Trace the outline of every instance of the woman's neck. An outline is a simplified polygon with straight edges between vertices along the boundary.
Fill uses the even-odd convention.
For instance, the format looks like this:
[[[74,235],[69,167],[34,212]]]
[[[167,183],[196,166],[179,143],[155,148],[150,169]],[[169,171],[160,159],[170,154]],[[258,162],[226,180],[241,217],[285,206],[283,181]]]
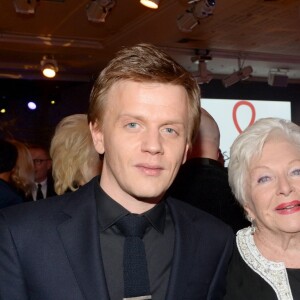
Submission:
[[[283,262],[287,268],[300,268],[300,233],[287,233],[283,232],[281,233],[273,232],[265,230],[257,230],[254,234],[254,240],[257,247],[260,252],[263,256],[269,260],[276,262]]]

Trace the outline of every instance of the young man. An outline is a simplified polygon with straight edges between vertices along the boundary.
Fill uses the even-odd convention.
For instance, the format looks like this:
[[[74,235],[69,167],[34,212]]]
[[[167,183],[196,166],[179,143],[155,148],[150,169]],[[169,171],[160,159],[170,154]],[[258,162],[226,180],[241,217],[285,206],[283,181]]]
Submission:
[[[29,205],[20,209],[3,211],[0,226],[0,298],[5,300],[42,299],[70,300],[81,299],[98,300],[143,299],[166,300],[183,299],[222,299],[224,292],[224,280],[233,244],[233,233],[229,227],[215,218],[182,202],[165,196],[165,192],[171,184],[180,166],[185,162],[188,149],[198,130],[200,109],[199,100],[199,88],[189,73],[158,48],[144,43],[130,48],[123,49],[100,74],[91,93],[88,117],[95,148],[103,157],[103,167],[101,177],[97,177],[75,192]],[[149,294],[126,295],[127,287],[123,280],[128,279],[127,273],[123,276],[126,265],[123,261],[123,246],[125,238],[119,226],[125,216],[145,218],[149,225],[142,240],[145,248],[148,270]]]

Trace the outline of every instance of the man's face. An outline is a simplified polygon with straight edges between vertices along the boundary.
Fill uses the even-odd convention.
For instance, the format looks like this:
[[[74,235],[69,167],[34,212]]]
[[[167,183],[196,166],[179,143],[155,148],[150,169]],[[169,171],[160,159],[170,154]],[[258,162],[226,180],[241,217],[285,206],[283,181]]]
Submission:
[[[187,136],[188,132],[188,99],[184,87],[169,84],[153,83],[142,83],[130,81],[122,81],[115,84],[108,93],[108,100],[103,122],[103,127],[98,131],[91,126],[92,135],[96,149],[100,154],[105,152],[100,184],[104,191],[111,197],[120,203],[133,203],[137,200],[147,203],[155,203],[159,201],[174,179],[181,164],[185,161],[188,148]]]
[[[51,168],[52,164],[51,160],[47,154],[43,149],[35,148],[31,148],[30,150],[29,148],[34,164],[35,176],[35,180],[36,182],[40,182],[44,181],[47,177],[48,172]]]

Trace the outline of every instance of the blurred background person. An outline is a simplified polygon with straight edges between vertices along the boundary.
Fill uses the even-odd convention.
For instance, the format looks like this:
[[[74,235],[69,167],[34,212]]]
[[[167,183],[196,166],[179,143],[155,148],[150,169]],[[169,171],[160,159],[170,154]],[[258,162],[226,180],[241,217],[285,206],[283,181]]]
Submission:
[[[226,300],[278,299],[285,300],[300,299],[300,127],[290,121],[274,118],[267,118],[259,120],[243,132],[233,143],[230,153],[230,160],[228,168],[230,185],[237,199],[244,209],[249,219],[252,223],[251,227],[240,230],[236,237],[236,246],[228,273]]]
[[[19,141],[15,140],[8,140],[17,147],[18,154],[18,158],[16,162],[15,168],[13,170],[11,174],[11,180],[14,185],[20,193],[24,199],[30,196],[35,186],[34,181],[34,167],[32,158],[28,148],[25,144]]]
[[[5,140],[1,139],[0,142],[0,209],[6,207],[24,202],[21,196],[20,196],[15,188],[11,182],[11,176],[16,164],[18,157],[18,151],[15,145]]]
[[[65,117],[61,120],[57,126],[51,142],[50,151],[50,155],[52,159],[52,171],[54,182],[55,192],[60,195],[68,191],[74,191],[97,175],[100,175],[102,163],[97,152],[94,147],[91,135],[89,128],[86,114],[76,114]]]
[[[169,191],[172,196],[186,202],[211,214],[219,218],[232,227],[235,232],[249,224],[244,215],[243,211],[236,201],[231,191],[228,181],[228,177],[227,170],[220,161],[220,133],[219,128],[216,122],[210,114],[203,108],[201,110],[201,119],[198,134],[190,152],[189,152],[187,161],[180,169],[178,174]]]
[[[30,145],[29,150],[33,160],[35,176],[34,180],[35,182],[35,186],[32,192],[31,196],[28,197],[27,200],[34,200],[34,201],[56,195],[54,188],[54,184],[51,172],[52,168],[52,161],[50,157],[48,149],[45,148],[39,145]]]

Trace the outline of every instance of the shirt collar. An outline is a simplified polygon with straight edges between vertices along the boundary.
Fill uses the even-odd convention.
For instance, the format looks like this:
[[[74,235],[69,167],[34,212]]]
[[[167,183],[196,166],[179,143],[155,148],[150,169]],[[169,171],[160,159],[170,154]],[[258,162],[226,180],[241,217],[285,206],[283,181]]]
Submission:
[[[100,229],[100,231],[104,231],[113,225],[121,218],[126,215],[131,213],[114,200],[108,195],[102,189],[99,184],[99,181],[95,181],[95,194],[97,206],[98,218]],[[147,218],[150,223],[158,232],[163,233],[165,224],[166,214],[166,209],[164,201],[162,201],[143,214]]]
[[[41,182],[35,182],[36,187],[38,187],[38,184],[41,184],[41,186],[45,186],[47,183],[47,178]]]

